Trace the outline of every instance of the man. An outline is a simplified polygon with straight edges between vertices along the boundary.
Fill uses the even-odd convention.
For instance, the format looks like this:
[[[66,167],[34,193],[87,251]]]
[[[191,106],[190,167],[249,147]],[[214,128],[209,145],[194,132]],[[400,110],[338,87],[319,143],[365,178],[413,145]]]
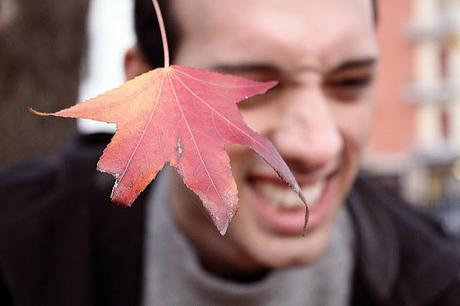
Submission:
[[[233,172],[238,185],[240,207],[225,236],[221,236],[200,209],[200,203],[171,169],[166,169],[129,210],[110,205],[107,200],[112,182],[107,176],[93,172],[96,160],[108,138],[102,135],[81,137],[67,148],[60,162],[32,163],[4,172],[0,179],[0,189],[7,200],[0,210],[0,305],[363,305],[457,305],[460,298],[460,259],[448,240],[432,222],[411,211],[401,202],[362,179],[355,178],[372,119],[374,83],[378,54],[372,1],[366,0],[291,0],[253,0],[174,0],[163,3],[175,63],[211,69],[259,80],[279,79],[279,85],[267,94],[242,103],[241,110],[248,125],[271,140],[291,168],[311,203],[311,216],[307,235],[302,237],[303,208],[292,193],[263,161],[246,148],[228,147]],[[150,0],[138,0],[136,12],[138,45],[127,53],[125,67],[129,78],[148,70],[158,62],[158,42],[149,34],[154,24]]]

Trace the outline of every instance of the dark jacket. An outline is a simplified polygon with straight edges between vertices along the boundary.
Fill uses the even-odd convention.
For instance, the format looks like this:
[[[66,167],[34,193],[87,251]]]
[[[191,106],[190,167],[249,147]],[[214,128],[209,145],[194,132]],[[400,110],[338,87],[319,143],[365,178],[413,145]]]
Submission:
[[[145,191],[130,209],[115,206],[108,201],[113,182],[110,176],[96,172],[95,167],[97,160],[110,137],[101,135],[80,136],[67,147],[59,160],[31,162],[5,170],[0,175],[0,305],[34,306],[111,305],[141,305],[145,211]],[[431,221],[407,208],[402,202],[362,179],[358,179],[347,201],[355,227],[357,246],[356,266],[353,288],[353,305],[417,305],[460,305],[460,256],[453,244]]]

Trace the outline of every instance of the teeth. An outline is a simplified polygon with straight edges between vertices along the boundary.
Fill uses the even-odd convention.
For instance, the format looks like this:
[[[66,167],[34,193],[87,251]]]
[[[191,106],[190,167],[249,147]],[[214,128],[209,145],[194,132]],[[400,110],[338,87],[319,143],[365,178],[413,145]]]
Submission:
[[[293,209],[301,207],[305,207],[298,197],[298,195],[288,188],[269,183],[260,183],[255,186],[257,191],[265,200],[270,206],[277,208]],[[307,200],[310,207],[313,207],[319,199],[323,191],[325,185],[325,181],[321,180],[312,185],[301,187],[302,191]]]
[[[319,199],[322,193],[325,186],[325,181],[321,180],[312,185],[303,187],[302,191],[304,195],[307,200],[308,204],[312,206],[313,207]]]

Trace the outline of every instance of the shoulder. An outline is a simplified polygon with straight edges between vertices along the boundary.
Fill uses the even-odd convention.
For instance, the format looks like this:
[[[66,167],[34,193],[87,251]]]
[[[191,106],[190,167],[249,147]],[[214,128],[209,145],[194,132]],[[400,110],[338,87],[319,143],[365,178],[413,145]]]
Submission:
[[[72,138],[64,147],[58,159],[37,159],[10,166],[0,171],[0,190],[2,197],[0,208],[0,226],[8,224],[15,224],[25,222],[30,218],[35,219],[45,215],[47,211],[53,210],[66,205],[65,199],[94,183],[96,173],[95,169],[98,158],[109,138],[105,135],[99,134],[95,135],[79,135]]]
[[[76,230],[85,227],[84,223],[90,223],[91,204],[97,202],[107,203],[109,201],[95,200],[103,197],[108,198],[113,181],[110,176],[97,173],[96,168],[97,161],[106,143],[111,139],[107,136],[99,135],[77,135],[67,142],[58,158],[53,160],[43,159],[37,159],[14,165],[0,171],[0,191],[2,195],[0,209],[0,255],[6,255],[16,250],[20,252],[28,247],[32,248],[34,241],[45,241],[51,237],[57,237],[57,229],[62,233],[69,231],[72,238],[72,227]]]
[[[65,146],[60,157],[55,160],[37,160],[28,162],[5,169],[0,174],[0,191],[2,195],[0,202],[0,305],[4,299],[5,291],[18,304],[68,305],[70,303],[87,306],[94,297],[91,284],[104,278],[96,297],[106,296],[107,292],[118,292],[120,288],[127,288],[125,296],[126,300],[133,300],[133,294],[137,293],[142,256],[145,196],[141,196],[132,209],[125,209],[110,203],[110,194],[114,181],[112,176],[96,171],[96,163],[112,135],[96,135],[77,136]],[[119,304],[126,304],[119,295],[115,295]]]
[[[429,251],[433,245],[441,247],[441,251],[445,249],[450,250],[456,249],[459,243],[458,239],[447,234],[437,220],[432,216],[425,212],[416,209],[393,193],[389,191],[371,179],[359,177],[356,182],[352,195],[354,200],[352,205],[359,210],[374,215],[373,221],[380,222],[379,226],[391,226],[393,229],[393,234],[398,235],[393,238],[406,239],[405,244],[400,244],[401,248],[412,243],[418,246],[427,246]],[[416,237],[413,233],[417,233]]]
[[[430,305],[439,299],[458,294],[460,287],[460,253],[458,249],[458,240],[447,235],[437,223],[429,216],[416,211],[400,199],[369,179],[358,178],[350,195],[349,206],[355,222],[359,244],[358,259],[363,274],[381,300],[390,300],[399,305]],[[452,305],[446,302],[438,305]]]
[[[7,167],[0,171],[0,191],[2,195],[1,216],[11,213],[19,207],[24,202],[28,202],[28,200],[36,200],[46,196],[52,190],[56,188],[57,182],[58,162],[50,160],[35,159]]]

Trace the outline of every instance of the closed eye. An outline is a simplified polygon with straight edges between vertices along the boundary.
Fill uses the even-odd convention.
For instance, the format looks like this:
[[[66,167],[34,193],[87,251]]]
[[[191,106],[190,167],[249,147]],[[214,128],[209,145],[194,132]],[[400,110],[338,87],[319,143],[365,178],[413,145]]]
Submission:
[[[323,87],[326,94],[334,99],[344,101],[352,101],[358,99],[368,92],[374,83],[375,75],[375,67],[377,62],[377,58],[369,57],[371,58],[358,59],[347,61],[339,65],[327,73],[323,81]]]
[[[374,73],[362,73],[360,74],[352,73],[348,75],[344,74],[339,76],[335,76],[325,80],[323,83],[323,87],[327,95],[332,97],[338,100],[349,101],[355,100],[359,98],[370,89],[374,81]]]

